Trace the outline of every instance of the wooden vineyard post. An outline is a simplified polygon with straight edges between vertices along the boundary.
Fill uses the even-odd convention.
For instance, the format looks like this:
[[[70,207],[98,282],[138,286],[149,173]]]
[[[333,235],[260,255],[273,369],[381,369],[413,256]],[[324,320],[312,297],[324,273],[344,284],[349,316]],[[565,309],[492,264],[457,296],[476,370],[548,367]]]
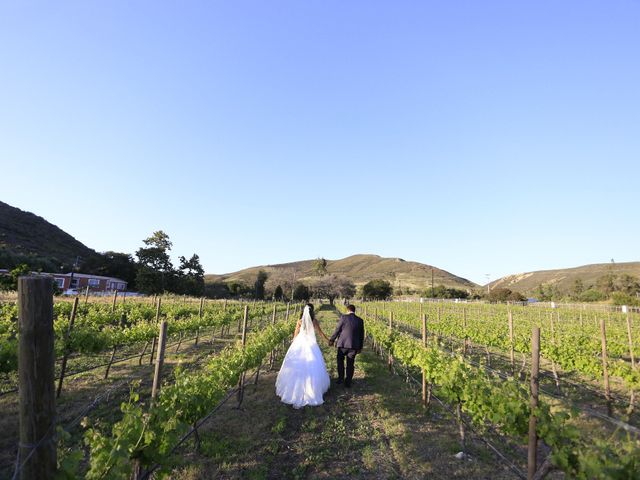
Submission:
[[[210,344],[213,345],[215,340],[215,324],[212,328]],[[221,330],[220,334],[221,338],[223,337],[224,329],[224,324],[221,325]]]
[[[285,322],[289,320],[290,310],[290,302],[288,302],[285,316]]]
[[[246,343],[246,330],[249,312],[249,306],[245,304],[242,325],[242,336],[241,338],[243,351]],[[240,408],[243,400],[244,392],[244,388],[245,372],[243,371],[240,375],[238,386],[238,397],[237,395],[238,403],[237,408]]]
[[[61,393],[64,377],[65,375],[69,352],[67,345],[74,323],[78,308],[79,298],[75,297],[70,317],[69,324],[65,337],[64,341],[65,347],[61,367],[61,371],[56,394],[56,398],[59,398]]]
[[[629,312],[626,315],[626,320],[628,337],[629,349],[629,353],[631,364],[632,370],[635,369],[635,358],[633,345],[632,332],[631,318]],[[628,414],[630,414],[634,411],[635,399],[635,390],[631,387],[630,401],[629,403]]]
[[[112,312],[114,312],[116,308],[116,304],[117,300],[118,291],[117,289],[115,290],[114,291],[112,303]]]
[[[528,480],[533,480],[537,469],[537,419],[535,412],[538,406],[539,382],[540,337],[540,327],[534,326],[532,332],[532,346],[530,397],[530,408],[531,410],[529,422],[528,461]]]
[[[392,325],[393,321],[393,312],[389,312],[389,316],[388,325],[389,331],[391,334],[393,327]],[[388,355],[388,365],[389,371],[392,371],[393,359],[391,352],[389,352]]]
[[[422,402],[423,408],[427,408],[430,403],[431,391],[430,384],[428,389],[427,387],[426,376],[425,368],[423,366],[422,371]],[[422,329],[422,340],[423,348],[427,348],[427,317],[424,313],[421,315]]]
[[[260,377],[260,370],[262,367],[262,360],[260,360],[260,364],[258,364],[258,368],[256,371],[256,378],[255,382],[253,382],[254,387],[253,391],[255,392],[258,388],[258,380]],[[274,325],[276,324],[276,305],[274,302],[273,307],[273,313],[271,317],[271,324]],[[264,305],[261,305],[263,314],[264,314]],[[273,358],[273,350],[271,350],[271,358]],[[269,369],[271,369],[271,363],[269,363]],[[256,326],[259,328],[259,325]],[[264,302],[260,303],[264,304]]]
[[[635,354],[633,346],[632,329],[631,318],[629,313],[627,313],[626,316],[626,321],[628,338],[629,348],[629,354],[632,368],[635,368]]]
[[[161,299],[162,298],[158,297],[157,302],[156,314],[156,318],[155,320],[156,326],[159,322],[159,321],[161,310]],[[153,358],[155,351],[156,342],[155,335],[152,340],[152,343],[150,357],[149,363],[152,364],[153,362]]]
[[[515,375],[515,370],[514,347],[514,340],[513,321],[513,317],[512,312],[513,311],[509,310],[508,315],[509,336],[510,342],[510,360],[511,364],[512,374]]]
[[[610,389],[609,380],[608,370],[607,349],[606,329],[605,322],[604,318],[601,318],[600,321],[602,351],[603,382],[604,381],[605,396],[607,404],[607,410],[609,415],[613,414],[612,413],[612,409]]]
[[[110,371],[110,369],[114,361],[118,346],[114,344],[112,351],[111,357],[106,369],[104,379],[107,379]],[[124,326],[126,323],[126,315],[123,313],[120,320],[120,328],[124,328]]]
[[[179,340],[176,347],[175,352],[177,354],[181,345],[184,336],[184,332],[180,332],[179,335]]]
[[[559,378],[556,365],[555,360],[552,360],[552,371],[556,387],[557,394],[561,394]],[[554,321],[553,312],[550,315],[551,339],[552,344],[555,348],[556,344],[555,325]]]
[[[138,365],[141,365],[142,363],[143,358],[149,345],[149,341],[146,341],[138,361]]]
[[[467,352],[467,314],[466,309],[467,308],[463,307],[463,357],[465,357]]]
[[[462,401],[458,398],[456,409],[456,419],[458,424],[460,440],[460,444],[462,453],[465,454],[466,452],[466,437],[464,425],[462,417]]]
[[[227,308],[227,299],[225,299],[224,302],[223,307],[223,311],[226,312]]]
[[[269,368],[270,372],[273,369],[275,357],[274,349],[272,349],[270,353]],[[272,318],[272,325],[276,325],[276,305],[275,301],[273,305]]]
[[[18,354],[19,394],[19,433],[18,472],[21,480],[41,479],[48,480],[54,478],[57,466],[56,437],[56,415],[54,381],[54,368],[55,362],[54,349],[53,308],[53,280],[49,277],[28,276],[18,278],[19,350]]]
[[[89,286],[87,285],[85,292],[85,306],[88,302],[89,292]]]
[[[242,324],[242,317],[239,317],[238,320],[237,329],[237,333],[239,333],[241,332]],[[244,308],[241,303],[241,309],[243,309]],[[245,306],[246,307],[249,305]]]
[[[161,375],[164,359],[165,349],[166,343],[167,325],[167,321],[163,320],[160,326],[160,329],[158,341],[158,348],[154,374],[153,380],[152,393],[152,401],[157,397],[160,387]]]

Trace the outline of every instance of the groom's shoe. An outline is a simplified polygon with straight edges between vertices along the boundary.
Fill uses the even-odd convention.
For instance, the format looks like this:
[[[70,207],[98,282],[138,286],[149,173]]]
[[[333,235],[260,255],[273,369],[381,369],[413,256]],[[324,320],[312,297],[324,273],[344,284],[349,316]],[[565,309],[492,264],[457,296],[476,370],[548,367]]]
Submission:
[[[351,383],[349,382],[345,382],[344,384],[345,388],[351,388]]]
[[[342,384],[343,382],[343,380],[339,378],[337,379],[336,379],[335,383],[338,384]]]

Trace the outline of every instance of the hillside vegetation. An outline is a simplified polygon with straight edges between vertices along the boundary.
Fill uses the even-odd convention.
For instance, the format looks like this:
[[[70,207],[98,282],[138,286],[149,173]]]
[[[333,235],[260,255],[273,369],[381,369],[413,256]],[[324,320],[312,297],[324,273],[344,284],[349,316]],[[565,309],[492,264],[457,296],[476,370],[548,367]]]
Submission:
[[[97,252],[89,248],[61,229],[41,217],[29,212],[23,211],[0,201],[0,268],[11,268],[20,263],[27,263],[33,268],[40,268],[47,270],[59,271],[61,265],[69,266],[73,264],[78,256],[85,260],[97,256]]]
[[[538,289],[540,285],[551,286],[561,294],[573,294],[577,282],[582,284],[584,290],[588,290],[591,286],[596,286],[601,278],[612,275],[617,277],[627,275],[640,279],[640,262],[629,262],[625,263],[609,263],[585,265],[573,268],[535,271],[505,276],[489,284],[491,289],[506,288],[527,295],[534,295]]]
[[[327,260],[326,273],[345,276],[359,286],[375,279],[383,279],[388,281],[395,287],[414,289],[418,291],[423,290],[431,285],[432,270],[434,285],[443,285],[447,287],[463,289],[476,289],[478,285],[468,280],[441,269],[428,265],[396,258],[386,258],[375,255],[360,254],[337,260]],[[297,281],[304,281],[310,279],[315,275],[314,268],[315,259],[282,264],[251,267],[237,272],[220,275],[205,275],[205,281],[209,283],[220,282],[241,282],[252,285],[259,271],[263,270],[269,275],[279,276],[286,275],[293,278]]]

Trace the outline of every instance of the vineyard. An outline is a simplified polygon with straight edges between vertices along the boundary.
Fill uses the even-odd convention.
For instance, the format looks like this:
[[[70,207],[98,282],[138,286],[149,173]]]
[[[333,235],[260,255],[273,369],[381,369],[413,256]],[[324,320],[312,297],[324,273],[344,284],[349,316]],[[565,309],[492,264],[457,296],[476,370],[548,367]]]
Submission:
[[[292,335],[301,306],[280,303],[219,301],[181,297],[117,298],[60,300],[51,304],[51,382],[40,386],[58,418],[27,442],[17,420],[24,415],[21,399],[28,394],[23,371],[18,371],[27,328],[28,302],[19,313],[18,300],[0,302],[0,426],[5,433],[0,442],[0,478],[44,478],[34,468],[44,465],[59,478],[334,478],[346,473],[354,478],[617,478],[640,478],[640,423],[636,395],[640,387],[640,376],[635,357],[640,345],[637,314],[610,313],[584,309],[434,302],[365,302],[357,304],[369,341],[356,362],[356,385],[351,393],[332,385],[323,406],[296,411],[277,402],[273,386],[278,365]],[[332,306],[320,305],[320,320],[325,332],[332,332],[338,312]],[[333,371],[333,349],[323,347],[327,367]]]
[[[544,470],[560,469],[570,478],[638,478],[640,474],[640,435],[635,393],[640,387],[640,375],[634,358],[640,346],[640,337],[634,333],[634,318],[627,314],[548,309],[517,306],[444,303],[371,303],[362,305],[368,332],[380,354],[387,355],[390,367],[400,364],[407,376],[423,374],[423,403],[427,406],[436,395],[455,409],[454,417],[460,427],[460,442],[464,449],[466,418],[474,429],[490,430],[517,445],[526,441],[532,415],[536,417],[537,425],[536,433],[542,444],[540,452],[545,455]],[[540,382],[540,396],[533,408],[531,401],[531,352],[535,343],[542,367],[535,375]],[[508,461],[518,464],[518,458]]]
[[[240,404],[248,374],[252,372],[257,382],[261,365],[274,361],[275,350],[292,334],[295,323],[289,318],[300,307],[283,304],[245,304],[182,298],[164,299],[159,297],[140,301],[88,303],[61,301],[53,305],[53,344],[58,408],[63,407],[55,429],[47,429],[45,441],[57,443],[57,455],[52,459],[60,477],[71,478],[150,478],[155,470],[162,472],[175,462],[174,452],[190,436],[198,437],[199,424],[234,394]],[[21,340],[18,334],[18,307],[13,301],[0,304],[0,319],[2,371],[2,424],[6,431],[14,431],[15,435],[3,435],[0,474],[1,478],[38,478],[27,461],[44,441],[21,447],[15,460],[17,442],[18,348]],[[173,367],[171,375],[165,373],[165,382],[160,377],[160,368],[165,361]],[[108,422],[90,413],[107,412]],[[63,378],[69,382],[69,393],[64,390]],[[151,375],[154,368],[153,389],[149,391]]]

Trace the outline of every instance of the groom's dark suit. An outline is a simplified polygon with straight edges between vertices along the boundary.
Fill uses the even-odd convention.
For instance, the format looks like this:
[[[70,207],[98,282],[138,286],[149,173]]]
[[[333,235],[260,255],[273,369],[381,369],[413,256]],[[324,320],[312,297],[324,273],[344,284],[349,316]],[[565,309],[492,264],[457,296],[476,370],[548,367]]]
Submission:
[[[336,344],[337,350],[337,358],[338,380],[339,384],[344,381],[345,386],[349,387],[353,378],[355,357],[363,348],[364,340],[364,324],[363,320],[352,312],[341,316],[334,332],[330,339],[330,345]],[[344,360],[345,356],[347,360],[346,377],[345,376]]]

